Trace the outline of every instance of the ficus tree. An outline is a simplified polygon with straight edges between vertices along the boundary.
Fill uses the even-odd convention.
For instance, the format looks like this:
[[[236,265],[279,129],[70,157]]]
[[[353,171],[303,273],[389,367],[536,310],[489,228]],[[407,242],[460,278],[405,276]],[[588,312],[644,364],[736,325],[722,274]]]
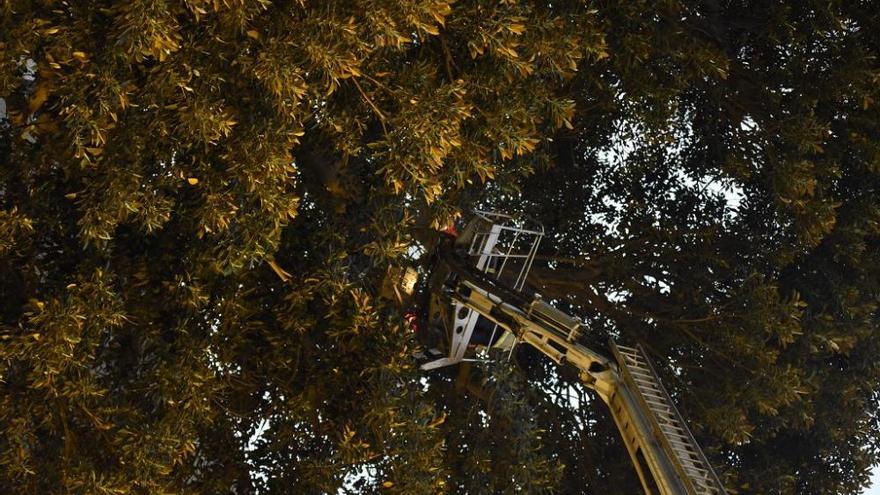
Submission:
[[[878,231],[878,133],[876,12],[866,5],[707,3],[701,4],[656,3],[600,8],[599,20],[606,26],[609,57],[596,68],[582,70],[571,85],[578,109],[573,127],[555,140],[553,167],[517,183],[519,191],[501,192],[492,201],[528,212],[552,228],[553,238],[543,244],[547,265],[532,271],[532,281],[542,292],[587,318],[594,333],[645,345],[692,425],[723,471],[731,488],[743,493],[859,493],[878,454]],[[547,401],[546,425],[554,418],[567,418],[549,445],[572,443],[589,444],[593,457],[575,452],[566,464],[583,466],[570,474],[594,471],[599,493],[617,493],[616,481],[602,483],[607,471],[595,459],[615,434],[603,421],[590,428],[582,426],[602,411],[581,418],[561,415],[555,406],[569,389],[557,386]],[[564,492],[580,494],[582,483],[573,475]]]
[[[637,485],[607,415],[583,389],[525,348],[510,360],[425,374],[415,366],[416,341],[395,301],[379,297],[388,269],[412,263],[440,229],[479,204],[534,215],[551,233],[530,280],[540,291],[589,323],[589,339],[617,338],[645,344],[728,487],[741,493],[858,493],[878,455],[878,175],[878,17],[868,2],[490,2],[458,0],[54,2],[20,0],[0,5],[0,429],[0,489],[12,493],[634,493]]]

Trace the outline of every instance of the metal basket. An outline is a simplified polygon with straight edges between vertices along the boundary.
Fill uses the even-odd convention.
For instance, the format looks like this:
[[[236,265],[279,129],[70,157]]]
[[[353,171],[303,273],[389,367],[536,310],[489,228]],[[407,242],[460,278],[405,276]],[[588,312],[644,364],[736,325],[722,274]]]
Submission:
[[[544,228],[537,222],[525,216],[516,216],[486,211],[475,211],[474,216],[465,227],[456,242],[456,249],[466,255],[471,261],[476,269],[495,279],[498,283],[516,291],[522,291],[544,234]],[[498,336],[498,326],[494,324],[488,340],[489,344],[481,348],[476,359],[463,358],[470,343],[480,315],[459,303],[455,303],[450,339],[450,351],[447,363],[462,361],[483,361],[488,359],[488,350],[492,347],[511,350],[515,346],[514,337],[507,332]]]
[[[467,255],[472,261],[477,270],[484,272],[514,290],[522,291],[544,233],[544,228],[537,222],[525,216],[517,216],[485,211],[475,211],[475,216],[468,224],[457,241],[457,247],[466,251]]]

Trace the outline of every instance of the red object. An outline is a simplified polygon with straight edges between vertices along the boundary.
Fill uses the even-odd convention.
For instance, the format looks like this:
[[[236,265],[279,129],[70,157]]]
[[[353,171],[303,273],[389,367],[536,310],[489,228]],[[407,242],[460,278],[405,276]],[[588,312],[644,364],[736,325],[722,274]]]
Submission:
[[[454,225],[454,224],[450,223],[447,227],[440,231],[442,232],[453,237],[457,237],[460,235],[459,234]]]
[[[404,314],[404,319],[408,324],[410,328],[413,332],[418,332],[418,320],[417,316],[415,312],[410,311]]]

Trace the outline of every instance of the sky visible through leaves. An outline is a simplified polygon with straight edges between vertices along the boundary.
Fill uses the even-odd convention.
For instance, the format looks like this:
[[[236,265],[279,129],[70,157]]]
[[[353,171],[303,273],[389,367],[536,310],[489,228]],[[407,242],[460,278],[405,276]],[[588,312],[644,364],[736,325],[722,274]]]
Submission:
[[[874,467],[874,473],[872,477],[872,485],[865,493],[865,495],[880,495],[880,467]]]
[[[258,493],[435,495],[439,493],[630,495],[639,491],[609,411],[534,349],[521,345],[511,359],[422,373],[414,357],[421,340],[405,323],[403,301],[385,295],[383,280],[414,262],[425,272],[440,230],[476,207],[532,215],[548,232],[528,284],[591,329],[583,338],[646,345],[666,385],[725,484],[743,495],[861,494],[880,459],[880,55],[880,12],[871,2],[642,0],[573,2],[457,0],[135,1],[78,2],[9,0],[0,11],[0,493]]]

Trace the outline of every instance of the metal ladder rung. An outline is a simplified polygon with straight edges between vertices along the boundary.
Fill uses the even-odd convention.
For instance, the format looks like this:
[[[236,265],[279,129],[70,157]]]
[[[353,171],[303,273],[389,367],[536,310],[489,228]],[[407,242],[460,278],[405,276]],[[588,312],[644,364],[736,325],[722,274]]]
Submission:
[[[697,465],[693,464],[694,465],[688,465],[684,466],[685,468],[686,469],[697,472],[701,475],[700,478],[704,478],[708,476],[709,471],[706,469]]]
[[[656,386],[657,384],[657,379],[652,375],[651,375],[637,371],[638,370],[629,369],[629,372],[634,381],[638,380],[638,382],[650,384]]]
[[[621,351],[620,350],[620,354],[626,358],[636,363],[645,363],[644,358],[639,354],[631,352]]]
[[[649,371],[631,368],[628,369],[633,378],[637,378],[643,381],[654,383],[658,380]]]
[[[652,375],[646,372],[641,372],[640,370],[636,370],[630,369],[630,373],[634,379],[638,379],[652,384],[656,384],[657,379]]]
[[[668,411],[662,411],[652,410],[656,419],[657,419],[659,423],[662,419],[665,424],[659,426],[663,426],[675,428],[680,428],[681,426],[678,422],[677,418]]]
[[[703,468],[698,467],[694,466],[684,466],[685,470],[692,471],[699,474],[704,476],[708,474],[709,471]]]
[[[646,371],[646,362],[630,357],[629,358],[625,357],[624,359],[626,362],[627,366],[633,369],[641,371]]]
[[[679,427],[678,419],[671,411],[667,410],[652,410],[652,411],[658,419],[663,419],[672,426]]]
[[[661,395],[653,390],[640,390],[638,391],[642,393],[643,397],[648,398],[652,398],[653,400],[657,400],[657,402],[661,402],[665,404],[668,403],[666,397]]]
[[[688,473],[688,477],[691,478],[691,482],[695,484],[695,488],[699,487],[700,488],[705,489],[703,490],[710,488],[706,486],[701,486],[696,482],[699,478],[698,476],[692,473]],[[704,492],[696,492],[699,493],[706,493]]]
[[[666,402],[666,397],[660,394],[662,393],[655,389],[640,388],[638,392],[641,392],[643,396],[649,396],[656,397],[660,399],[665,402]]]
[[[672,412],[672,410],[671,406],[670,406],[664,402],[663,403],[652,400],[645,398],[646,402],[650,405],[655,405],[669,411],[670,412]]]
[[[659,424],[661,428],[666,427],[678,427],[679,425],[673,421],[668,419],[663,422],[658,421]]]
[[[636,369],[640,371],[646,371],[646,363],[643,361],[628,355],[624,355],[623,358],[628,367],[632,369]]]
[[[673,426],[680,427],[680,425],[677,421],[679,420],[674,416],[672,409],[651,408],[651,413],[652,411],[657,418],[663,417],[669,423]]]
[[[650,409],[655,415],[656,417],[664,419],[671,424],[673,424],[677,427],[681,425],[678,422],[678,418],[674,415],[672,411],[668,409]]]
[[[690,470],[697,473],[696,479],[706,481],[709,475],[709,471],[704,468],[696,466],[687,466],[684,468]]]
[[[671,417],[667,416],[657,416],[658,422],[661,427],[679,427],[679,425],[675,419]]]
[[[637,361],[631,358],[627,364],[631,368],[641,372],[646,373],[650,371],[647,365],[647,362],[643,361]],[[630,361],[633,364],[629,364]]]
[[[641,387],[638,389],[644,393],[649,393],[665,401],[667,400],[666,396],[662,394],[662,392],[658,389],[643,387]]]
[[[693,443],[691,437],[687,435],[686,431],[677,424],[672,424],[668,425],[661,425],[661,430],[666,435],[675,437],[681,439],[690,446]]]
[[[650,397],[656,399],[658,399],[664,403],[666,403],[666,397],[663,396],[658,394],[649,392],[642,390],[639,391],[642,392],[643,396]]]
[[[649,392],[661,397],[664,401],[667,400],[667,397],[659,386],[647,384],[648,385],[644,385],[638,386],[639,390],[643,392]]]
[[[679,457],[679,461],[682,466],[686,469],[691,469],[699,471],[704,475],[709,472],[704,468],[698,466],[692,462],[692,455],[690,454],[684,457],[681,456],[681,453],[678,453]]]
[[[702,479],[706,477],[708,472],[707,470],[693,466],[686,465],[682,465],[683,469],[687,471],[690,477],[697,479]]]
[[[634,380],[638,383],[649,385],[659,388],[655,379],[647,375],[644,375],[644,379],[639,373],[634,373],[630,370],[631,375],[632,375]]]
[[[671,427],[680,428],[680,424],[678,423],[678,419],[669,411],[655,410],[650,411],[653,412],[658,421],[663,420],[667,425]]]
[[[664,400],[668,399],[660,388],[654,385],[646,384],[647,385],[642,385],[638,387],[640,391],[653,393]]]
[[[627,353],[621,353],[627,363],[631,366],[637,368],[641,370],[648,371],[650,367],[646,357],[639,354]]]
[[[651,363],[640,347],[627,347],[614,344],[619,363],[634,388],[633,393],[639,396],[649,415],[653,417],[654,433],[670,456],[676,459],[680,475],[689,478],[696,495],[724,495],[720,482],[694,439],[688,430],[672,400],[664,388]]]
[[[683,428],[679,424],[672,423],[672,424],[661,426],[661,430],[662,430],[666,433],[678,436],[689,440],[690,438],[686,434]]]
[[[667,438],[669,440],[670,444],[678,445],[687,448],[689,452],[697,453],[696,451],[690,443],[676,438]],[[682,438],[681,436],[677,436],[678,438]],[[667,437],[671,435],[667,434]]]
[[[670,444],[674,442],[679,445],[683,445],[689,448],[695,452],[698,450],[686,440],[688,439],[680,435],[674,435],[670,433],[666,433],[667,438]],[[673,438],[669,438],[667,437],[675,437]]]
[[[688,473],[691,478],[695,481],[699,481],[708,482],[709,478],[709,471],[705,469],[696,467],[688,466],[682,466]]]
[[[671,421],[669,425],[661,425],[660,430],[667,434],[674,435],[681,438],[686,439],[690,439],[685,433],[683,428],[678,424]]]
[[[692,452],[689,456],[683,459],[680,458],[679,460],[686,469],[690,469],[698,471],[704,477],[708,476],[709,471],[701,464],[697,465],[693,458],[694,454]]]
[[[649,404],[659,404],[652,407],[652,412],[658,413],[666,413],[674,417],[672,408],[665,406],[661,403],[655,403],[650,399],[646,398],[646,401],[650,401]]]
[[[708,470],[702,469],[697,469],[697,475],[691,474],[692,481],[697,484],[699,488],[703,488],[709,490],[715,490]]]
[[[660,396],[656,396],[656,398],[650,397],[649,398],[646,394],[642,393],[642,395],[646,400],[650,399],[653,403],[658,404],[666,408],[671,408],[671,407],[666,400],[665,397]]]
[[[689,467],[691,466],[684,466],[685,471],[687,471],[690,476],[696,480],[705,479],[708,473],[708,471],[704,469]]]
[[[688,469],[692,468],[697,470],[699,468],[695,465],[691,465],[692,463],[688,461],[692,461],[691,452],[681,452],[673,448],[680,463],[684,468]]]
[[[630,368],[630,372],[634,377],[638,377],[644,379],[650,380],[652,383],[656,381],[655,377],[646,370],[634,369]]]
[[[692,446],[689,437],[688,437],[682,433],[677,432],[673,431],[666,431],[661,426],[661,430],[666,436],[673,437],[681,440],[675,440],[680,443],[688,446],[692,448]]]
[[[688,440],[688,438],[674,431],[664,430],[661,426],[661,430],[664,435],[671,444],[681,445],[690,449],[696,451],[693,447]]]
[[[695,467],[690,465],[686,462],[688,458],[689,457],[683,456],[682,456],[681,452],[680,452],[676,450],[675,453],[678,457],[678,462],[680,462],[683,468],[689,471],[699,472],[699,470]]]
[[[667,434],[667,439],[671,445],[682,450],[684,450],[692,454],[697,455],[696,449],[687,441],[683,441],[679,438],[670,438]],[[694,460],[699,460],[699,458],[694,458]]]

